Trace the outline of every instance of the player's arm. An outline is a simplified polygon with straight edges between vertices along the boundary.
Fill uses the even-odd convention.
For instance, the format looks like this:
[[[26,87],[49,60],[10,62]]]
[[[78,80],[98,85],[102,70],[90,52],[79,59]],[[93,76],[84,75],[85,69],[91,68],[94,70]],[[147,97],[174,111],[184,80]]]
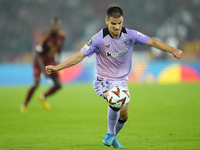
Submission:
[[[35,54],[36,60],[43,73],[47,78],[48,76],[47,72],[46,74],[45,66],[43,62],[41,56],[40,58],[40,53],[37,51],[35,51]]]
[[[56,72],[63,69],[68,68],[79,63],[80,62],[86,57],[82,52],[83,51],[80,51],[78,52],[63,62],[55,66],[51,65],[49,65],[45,67],[47,74],[55,73]]]
[[[170,46],[167,44],[162,42],[155,39],[150,38],[148,42],[146,44],[150,46],[152,46],[160,50],[169,52],[169,53],[173,54],[175,58],[179,59],[183,57],[183,52],[180,50]]]
[[[48,77],[48,74],[46,73],[45,66],[41,57],[40,54],[43,50],[42,44],[43,46],[43,44],[50,34],[50,32],[48,32],[44,34],[34,47],[36,60],[38,64],[41,69],[43,74],[47,77]]]

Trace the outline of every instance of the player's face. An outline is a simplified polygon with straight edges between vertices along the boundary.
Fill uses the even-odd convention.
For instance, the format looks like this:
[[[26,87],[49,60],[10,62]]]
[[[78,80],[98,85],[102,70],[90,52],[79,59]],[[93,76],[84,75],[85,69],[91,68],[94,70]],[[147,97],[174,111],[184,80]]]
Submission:
[[[118,18],[109,17],[111,18],[107,19],[106,17],[106,24],[108,25],[108,29],[110,33],[113,37],[119,37],[120,35],[123,23],[123,17],[122,16]]]
[[[60,25],[61,27],[60,23],[55,23],[57,22],[51,24],[51,31],[56,32],[58,32],[60,29]]]

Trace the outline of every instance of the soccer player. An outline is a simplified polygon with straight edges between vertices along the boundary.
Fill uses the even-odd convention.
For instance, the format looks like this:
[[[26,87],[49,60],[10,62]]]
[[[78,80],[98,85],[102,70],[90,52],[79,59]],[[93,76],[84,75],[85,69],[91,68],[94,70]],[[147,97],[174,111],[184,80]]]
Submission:
[[[92,37],[86,45],[78,52],[63,62],[55,66],[53,65],[49,65],[45,67],[48,74],[54,73],[58,71],[72,66],[82,61],[86,56],[90,57],[94,54],[96,54],[96,73],[94,79],[93,86],[96,93],[107,101],[107,96],[110,89],[116,86],[120,86],[124,87],[128,90],[126,81],[128,80],[128,75],[131,69],[132,59],[132,54],[133,48],[135,44],[146,44],[154,47],[163,51],[166,51],[172,54],[175,58],[179,59],[183,57],[183,52],[164,43],[160,41],[151,38],[135,30],[130,29],[123,27],[123,13],[122,9],[118,6],[113,6],[107,9],[107,14],[105,20],[108,27],[101,30]],[[108,146],[112,146],[115,148],[125,148],[117,141],[117,135],[123,127],[128,118],[128,112],[129,104],[124,107],[125,108],[117,109],[110,106],[109,105],[107,114],[108,124],[108,129],[107,133],[103,136],[103,144]]]
[[[54,18],[50,20],[50,30],[46,32],[34,47],[35,53],[33,64],[34,83],[33,85],[29,90],[27,94],[26,98],[20,109],[22,113],[23,112],[27,112],[28,110],[27,106],[34,92],[37,88],[39,86],[41,73],[43,73],[47,78],[51,78],[54,82],[54,86],[49,89],[48,91],[43,94],[39,95],[38,98],[46,110],[50,110],[50,106],[48,102],[46,101],[46,97],[47,97],[54,93],[59,89],[62,87],[58,72],[54,74],[49,75],[46,73],[45,66],[46,64],[56,65],[55,55],[57,54],[59,55],[60,54],[65,37],[65,33],[60,29],[61,27],[61,20],[58,18]]]

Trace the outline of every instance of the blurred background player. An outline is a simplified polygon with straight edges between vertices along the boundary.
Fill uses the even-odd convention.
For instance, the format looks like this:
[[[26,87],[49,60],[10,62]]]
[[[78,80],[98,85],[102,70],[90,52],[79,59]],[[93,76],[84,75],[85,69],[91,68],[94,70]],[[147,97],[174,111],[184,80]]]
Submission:
[[[53,74],[49,75],[47,74],[45,69],[45,65],[49,64],[56,65],[56,63],[55,56],[59,56],[64,42],[65,37],[65,33],[60,29],[61,27],[61,20],[58,18],[54,18],[50,20],[50,30],[46,32],[34,47],[35,53],[34,59],[33,62],[34,84],[33,85],[29,90],[26,97],[24,102],[21,106],[20,110],[22,111],[20,112],[26,112],[28,111],[27,107],[34,92],[36,90],[40,83],[40,79],[41,73],[43,73],[45,77],[50,78],[54,81],[54,86],[49,89],[48,91],[43,94],[38,95],[38,98],[46,110],[50,110],[50,106],[46,100],[46,96],[47,97],[54,93],[59,89],[61,88],[62,84],[58,73]]]

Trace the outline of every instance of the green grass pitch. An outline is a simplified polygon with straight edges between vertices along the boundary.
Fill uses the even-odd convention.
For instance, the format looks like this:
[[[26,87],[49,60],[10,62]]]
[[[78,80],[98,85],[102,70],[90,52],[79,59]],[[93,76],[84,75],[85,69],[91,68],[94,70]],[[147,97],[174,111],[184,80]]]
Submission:
[[[65,85],[60,91],[48,98],[48,100],[52,107],[51,111],[45,111],[36,97],[40,92],[46,91],[47,87],[40,87],[35,93],[29,105],[29,113],[25,114],[20,113],[19,108],[27,93],[28,87],[10,88],[0,88],[0,150],[100,150],[115,149],[112,147],[107,147],[102,144],[102,139],[107,130],[107,108],[108,104],[94,92],[92,85],[84,84],[79,85]],[[180,84],[178,85],[129,85],[131,100],[129,114],[129,118],[123,129],[119,134],[119,141],[126,149],[133,150],[200,150],[200,84]]]

